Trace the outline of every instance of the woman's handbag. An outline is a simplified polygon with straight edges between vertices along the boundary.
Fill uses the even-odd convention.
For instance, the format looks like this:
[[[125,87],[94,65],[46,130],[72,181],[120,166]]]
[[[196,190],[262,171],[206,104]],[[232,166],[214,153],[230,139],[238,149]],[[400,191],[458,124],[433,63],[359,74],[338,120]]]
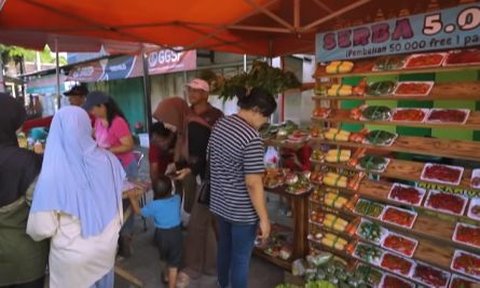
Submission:
[[[205,175],[204,179],[201,184],[199,190],[198,203],[209,206],[210,202],[210,162],[207,160],[206,162]]]

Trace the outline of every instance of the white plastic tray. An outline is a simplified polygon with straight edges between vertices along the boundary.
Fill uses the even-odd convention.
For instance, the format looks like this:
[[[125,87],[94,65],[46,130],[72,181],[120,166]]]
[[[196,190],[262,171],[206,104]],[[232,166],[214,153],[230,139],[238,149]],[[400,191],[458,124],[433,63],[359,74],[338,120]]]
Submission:
[[[352,252],[353,257],[367,263],[369,263],[373,265],[378,267],[381,262],[382,259],[385,252],[381,249],[380,248],[373,245],[364,243],[359,241],[355,247],[353,254]],[[360,245],[372,247],[381,251],[382,253],[378,259],[378,260],[373,261],[371,262],[366,260],[358,255],[357,254],[357,247]]]
[[[394,183],[391,188],[388,195],[388,199],[404,204],[406,204],[416,206],[420,206],[424,198],[426,193],[426,189],[414,187],[415,186],[411,186],[398,183]],[[395,187],[399,187],[408,188],[413,188],[417,190],[420,194],[420,201],[415,203],[412,203],[401,200],[396,199],[398,198],[393,198],[392,195],[391,195]]]
[[[449,64],[448,61],[451,55],[461,52],[461,50],[453,50],[448,53],[448,55],[444,61],[443,64],[444,67],[448,67],[465,66],[469,66],[480,65],[480,62],[459,63]],[[476,50],[479,54],[480,52],[480,50],[476,49],[470,49],[472,50]]]
[[[455,166],[449,165],[440,164],[426,163],[423,168],[420,179],[424,181],[430,182],[434,182],[443,184],[454,185],[456,186],[459,185],[463,176],[464,168],[459,166]],[[437,179],[433,178],[429,178],[425,177],[426,169],[436,165],[437,165],[457,170],[461,171],[460,172],[459,176],[456,182],[450,182]]]
[[[429,194],[425,202],[424,207],[435,211],[439,211],[445,213],[453,215],[463,215],[465,211],[466,206],[468,202],[468,198],[466,196],[455,194],[446,193],[439,191],[435,190],[431,190],[430,189]],[[462,198],[464,202],[461,212],[458,214],[452,211],[445,209],[440,208],[436,208],[432,207],[429,203],[431,197],[434,195],[441,194],[439,193],[449,194],[458,197]]]
[[[373,224],[374,222],[367,220],[362,218],[360,223],[357,227],[356,231],[356,235],[358,235],[358,236],[366,241],[373,243],[378,244],[382,243],[384,239],[388,234],[388,230],[381,226],[380,227],[380,238],[378,241],[374,241],[366,238],[362,235],[361,236],[360,229],[361,229],[360,226],[364,223],[366,223]]]
[[[401,97],[409,97],[424,96],[428,96],[430,93],[434,85],[434,82],[432,81],[403,81],[397,83],[394,90],[393,95]],[[426,93],[420,94],[406,94],[398,93],[397,91],[402,84],[425,84],[429,86],[428,91],[427,89]]]
[[[426,287],[430,287],[431,284],[418,277],[416,277],[415,273],[417,268],[420,266],[426,266],[438,271],[442,272],[442,273],[446,279],[445,284],[442,286],[437,286],[437,288],[446,288],[449,282],[449,280],[451,273],[447,272],[432,266],[427,264],[423,262],[417,261],[417,263],[415,269],[412,274],[412,278],[419,282],[424,284],[428,286]]]
[[[404,122],[411,123],[421,123],[425,122],[426,119],[430,112],[430,109],[422,108],[394,108],[392,111],[392,116],[390,121],[393,122],[400,123]],[[394,117],[395,113],[396,113],[399,111],[403,111],[406,110],[421,110],[424,114],[424,116],[422,120],[421,121],[409,120],[395,120]]]
[[[434,109],[430,109],[430,111],[428,115],[425,120],[426,123],[442,124],[457,124],[462,125],[466,123],[468,119],[470,114],[470,110],[468,109],[455,109],[441,108],[443,109],[437,108],[432,108]],[[435,111],[440,111],[443,110],[459,110],[464,112],[465,113],[465,117],[463,121],[461,122],[439,121],[441,120],[429,120],[431,114]]]
[[[364,144],[376,146],[381,147],[389,147],[393,145],[398,137],[398,134],[396,133],[394,133],[395,135],[391,141],[387,144],[374,144],[369,142],[366,138],[366,136],[363,142]]]
[[[456,279],[460,279],[464,280],[480,285],[480,282],[474,281],[473,279],[464,277],[456,274],[452,274],[452,276],[450,280],[449,285],[448,287],[451,288],[453,287],[453,281]]]
[[[404,66],[401,68],[406,69],[418,69],[427,68],[440,67],[443,63],[448,53],[424,53],[420,54],[414,54],[408,57],[405,62]],[[443,57],[440,62],[436,63],[432,65],[428,65],[416,67],[408,67],[408,64],[414,59],[419,57],[423,57],[431,55],[436,55],[438,54],[443,56]]]
[[[454,234],[452,238],[453,241],[459,243],[471,246],[471,247],[480,248],[480,245],[476,245],[472,243],[461,241],[457,239],[457,233],[460,226],[470,227],[472,228],[476,228],[480,229],[480,226],[471,225],[471,224],[457,222],[455,229]]]
[[[470,200],[470,204],[469,209],[467,215],[469,218],[474,219],[480,221],[480,215],[476,215],[473,213],[473,209],[476,205],[477,206],[479,207],[478,209],[480,209],[480,203],[480,198],[475,198]]]
[[[477,169],[472,170],[471,182],[470,186],[475,189],[480,189],[480,182],[478,185],[474,186],[472,182],[474,178],[480,178],[480,169],[477,168]]]
[[[382,240],[381,245],[383,248],[398,254],[405,257],[411,258],[414,254],[418,245],[418,240],[399,234],[395,233],[390,231]],[[392,248],[385,246],[385,242],[389,235],[399,236],[398,237],[404,238],[415,243],[412,251],[410,254],[406,254]]]
[[[354,208],[353,211],[356,215],[364,216],[365,217],[369,217],[375,219],[381,219],[381,218],[386,207],[384,204],[378,203],[377,202],[364,199],[359,199],[356,203]],[[356,212],[356,206],[360,201],[362,202],[377,203],[375,204],[383,206],[383,210],[382,211],[379,215],[378,217],[371,216],[369,215],[365,215],[358,212]]]
[[[371,169],[367,171],[369,172],[378,173],[382,173],[386,170],[388,166],[391,161],[391,159],[389,158],[387,158],[383,157],[385,158],[387,162],[384,167],[383,169],[379,170]],[[364,168],[359,164],[358,163],[355,167],[356,169],[364,171],[366,171],[368,170]]]
[[[384,274],[380,283],[379,288],[391,288],[384,285],[385,278],[388,276],[392,278],[395,278],[403,282],[408,286],[403,287],[406,288],[414,288],[415,286],[415,284],[410,282],[406,280],[389,273],[384,273]]]
[[[404,277],[408,277],[412,274],[415,269],[416,265],[415,262],[407,258],[400,256],[399,255],[394,253],[387,252],[382,255],[382,258],[379,265],[380,265],[381,268],[392,272],[399,275],[403,275]],[[392,270],[387,267],[385,267],[381,265],[386,255],[387,255],[390,254],[394,256],[402,259],[410,263],[411,265],[411,266],[407,274],[404,274],[399,271]]]
[[[460,254],[466,254],[474,257],[480,259],[480,256],[474,254],[466,251],[460,250],[455,250],[454,256],[453,256],[450,268],[452,269],[450,270],[456,271],[460,273],[469,277],[473,277],[475,279],[480,280],[480,275],[475,275],[466,273],[464,270],[462,270],[454,268],[454,263],[457,257],[460,257]]]
[[[401,227],[411,229],[415,223],[416,219],[417,219],[418,213],[408,210],[392,206],[388,205],[384,208],[384,209],[381,216],[382,221],[391,224]],[[409,214],[414,216],[414,218],[412,222],[411,222],[409,226],[400,225],[400,224],[387,220],[384,219],[384,218],[386,211],[390,208],[404,212],[409,213]]]

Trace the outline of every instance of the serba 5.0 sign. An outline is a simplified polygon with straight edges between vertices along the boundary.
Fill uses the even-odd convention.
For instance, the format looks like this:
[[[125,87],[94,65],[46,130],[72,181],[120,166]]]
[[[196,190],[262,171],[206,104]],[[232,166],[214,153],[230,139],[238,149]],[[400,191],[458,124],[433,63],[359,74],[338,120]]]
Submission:
[[[394,54],[409,53],[480,45],[480,4],[476,3],[460,6],[431,13],[422,14],[354,27],[352,28],[324,33],[316,34],[316,55],[319,62],[344,59],[354,59]]]

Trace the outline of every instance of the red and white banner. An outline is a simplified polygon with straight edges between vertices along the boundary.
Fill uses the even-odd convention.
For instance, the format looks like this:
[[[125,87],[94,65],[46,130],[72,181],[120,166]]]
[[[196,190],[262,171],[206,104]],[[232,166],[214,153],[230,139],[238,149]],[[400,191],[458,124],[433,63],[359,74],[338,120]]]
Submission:
[[[143,76],[143,67],[142,58],[138,56],[121,56],[119,57],[111,58],[78,65],[71,69],[67,78],[68,81],[89,82],[93,82],[132,78]],[[183,71],[192,70],[196,68],[196,50],[177,52],[165,49],[148,53],[148,59],[147,59],[149,75],[155,75]]]

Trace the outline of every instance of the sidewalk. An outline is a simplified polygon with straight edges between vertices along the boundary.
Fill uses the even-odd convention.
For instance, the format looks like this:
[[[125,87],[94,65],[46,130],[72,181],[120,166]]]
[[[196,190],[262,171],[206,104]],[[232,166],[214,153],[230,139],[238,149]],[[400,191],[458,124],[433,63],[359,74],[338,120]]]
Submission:
[[[158,250],[153,244],[153,234],[154,228],[152,223],[147,220],[148,229],[145,233],[143,230],[143,221],[140,217],[136,217],[135,226],[135,236],[133,245],[134,249],[134,254],[131,258],[120,260],[118,263],[121,267],[127,270],[143,282],[146,288],[153,288],[166,287],[161,280],[161,265],[158,256]],[[249,288],[271,288],[283,282],[283,271],[275,266],[260,259],[253,257],[250,269],[249,282]],[[205,276],[192,282],[190,288],[216,288],[216,277],[210,276]],[[115,284],[115,288],[129,288],[134,286],[130,285],[124,280],[116,275]]]
[[[147,219],[147,231],[143,231],[143,221],[140,216],[136,216],[135,221],[135,235],[133,244],[134,254],[131,258],[121,260],[116,264],[127,270],[144,283],[145,288],[153,288],[166,287],[161,280],[161,266],[157,249],[153,243],[153,237],[154,227],[152,222]],[[283,282],[283,270],[269,263],[257,258],[253,257],[251,263],[249,279],[249,288],[272,288]],[[192,282],[189,288],[216,288],[216,277],[210,276],[205,276]],[[139,177],[145,179],[149,179],[149,174],[148,157],[145,157],[142,162],[139,173]],[[116,275],[115,284],[115,288],[129,288],[134,286],[130,285],[124,280]],[[149,151],[140,147],[141,151],[147,156]]]

